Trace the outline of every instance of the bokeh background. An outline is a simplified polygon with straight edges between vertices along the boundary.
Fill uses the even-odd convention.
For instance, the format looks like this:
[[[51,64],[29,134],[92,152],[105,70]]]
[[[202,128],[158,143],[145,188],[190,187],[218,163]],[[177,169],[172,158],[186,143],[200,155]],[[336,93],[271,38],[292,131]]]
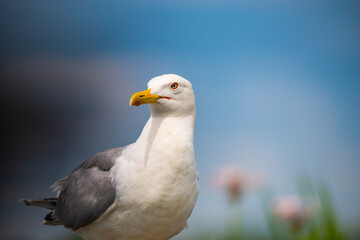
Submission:
[[[85,1],[3,0],[0,4],[0,101],[2,113],[2,127],[0,225],[1,239],[56,239],[69,233],[61,227],[39,226],[46,211],[21,205],[16,199],[55,196],[48,187],[56,180],[66,175],[77,165],[95,153],[108,148],[126,145],[136,140],[149,115],[148,106],[128,107],[129,98],[134,92],[145,89],[148,79],[166,73],[176,73],[191,81],[195,90],[197,103],[197,120],[195,134],[196,159],[200,176],[201,193],[189,223],[189,228],[173,239],[194,238],[199,235],[221,232],[226,228],[228,203],[224,192],[212,188],[210,181],[213,172],[225,165],[237,165],[247,172],[256,172],[263,176],[263,184],[271,187],[281,194],[296,193],[294,181],[302,172],[325,181],[329,187],[341,224],[352,232],[360,227],[360,1],[271,0],[207,1],[203,0],[189,1],[105,1],[89,0]],[[259,198],[255,191],[250,191],[242,199],[242,223],[247,228],[266,233],[267,229]]]

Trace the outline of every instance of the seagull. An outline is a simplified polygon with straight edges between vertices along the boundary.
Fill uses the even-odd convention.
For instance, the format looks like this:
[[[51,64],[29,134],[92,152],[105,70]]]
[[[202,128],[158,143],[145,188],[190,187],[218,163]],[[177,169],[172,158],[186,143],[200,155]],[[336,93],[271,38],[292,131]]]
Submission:
[[[57,197],[34,200],[19,200],[27,205],[45,208],[52,210],[45,216],[43,225],[62,225],[78,234],[85,240],[167,240],[181,232],[187,225],[187,220],[191,214],[199,194],[198,175],[196,168],[193,139],[196,114],[195,98],[191,83],[182,77],[174,74],[166,74],[151,79],[148,83],[148,90],[133,94],[130,100],[130,106],[138,106],[144,104],[149,104],[151,114],[138,139],[133,143],[122,147],[106,150],[94,155],[74,169],[68,176],[57,181],[51,188],[57,192]]]

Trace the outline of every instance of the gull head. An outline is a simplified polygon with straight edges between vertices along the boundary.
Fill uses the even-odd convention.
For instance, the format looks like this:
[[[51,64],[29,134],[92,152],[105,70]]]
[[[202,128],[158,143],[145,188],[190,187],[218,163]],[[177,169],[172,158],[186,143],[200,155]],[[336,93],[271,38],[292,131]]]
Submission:
[[[151,111],[152,116],[165,115],[183,116],[190,115],[195,115],[195,98],[191,83],[187,80],[180,76],[173,74],[166,74],[151,79],[147,85],[148,89],[144,91],[136,93],[131,97],[130,102],[130,106],[138,106],[144,104],[149,104]]]

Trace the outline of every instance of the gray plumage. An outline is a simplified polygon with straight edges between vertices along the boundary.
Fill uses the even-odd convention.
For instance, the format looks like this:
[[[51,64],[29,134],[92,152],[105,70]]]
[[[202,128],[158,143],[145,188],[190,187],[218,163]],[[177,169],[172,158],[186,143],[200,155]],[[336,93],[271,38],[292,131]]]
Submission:
[[[72,171],[69,176],[59,180],[51,187],[58,192],[58,197],[35,200],[20,200],[27,205],[51,209],[52,211],[46,215],[43,224],[52,225],[62,225],[73,230],[83,227],[93,222],[97,219],[113,204],[115,197],[115,190],[110,177],[109,171],[112,167],[124,148],[125,147],[106,150],[96,154],[81,164]]]

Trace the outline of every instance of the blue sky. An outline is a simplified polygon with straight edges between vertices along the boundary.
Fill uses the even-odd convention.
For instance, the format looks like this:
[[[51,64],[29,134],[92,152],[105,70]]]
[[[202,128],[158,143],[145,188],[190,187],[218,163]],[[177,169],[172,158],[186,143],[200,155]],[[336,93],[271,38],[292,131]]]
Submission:
[[[156,1],[151,4],[144,1],[93,1],[63,1],[58,3],[45,1],[1,1],[0,26],[4,36],[1,40],[1,71],[8,83],[11,99],[23,99],[35,106],[47,104],[45,109],[53,109],[60,122],[65,122],[66,140],[33,146],[37,151],[29,159],[41,158],[44,162],[55,153],[61,163],[60,167],[49,166],[51,174],[46,179],[23,169],[24,175],[17,183],[36,181],[36,193],[49,194],[47,188],[57,177],[61,177],[90,155],[103,149],[127,144],[135,140],[148,116],[147,107],[128,108],[128,100],[133,92],[145,89],[147,81],[154,76],[166,73],[176,73],[192,81],[197,98],[196,153],[202,191],[191,219],[188,234],[223,224],[226,208],[224,196],[210,189],[207,182],[212,171],[226,164],[236,164],[250,171],[264,171],[268,183],[280,193],[293,193],[295,178],[304,171],[315,177],[321,177],[330,184],[342,220],[358,225],[360,218],[360,191],[356,184],[360,181],[360,55],[360,4],[355,1],[223,1]],[[249,222],[256,224],[262,221],[256,195],[251,193],[244,200],[244,213]],[[25,236],[32,232],[38,234],[34,239],[50,237],[54,230],[32,223],[24,229]],[[26,209],[26,221],[34,221],[34,209]],[[15,204],[8,215],[19,216]],[[31,171],[40,171],[41,163],[32,165]],[[18,194],[33,193],[19,190]]]

